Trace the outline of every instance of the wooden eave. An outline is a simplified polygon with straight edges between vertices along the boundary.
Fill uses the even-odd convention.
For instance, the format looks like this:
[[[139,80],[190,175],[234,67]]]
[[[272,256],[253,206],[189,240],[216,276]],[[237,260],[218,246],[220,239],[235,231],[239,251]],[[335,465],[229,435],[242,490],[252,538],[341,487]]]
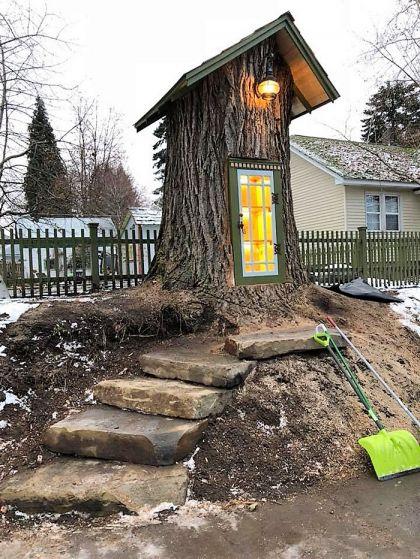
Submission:
[[[305,41],[294,23],[294,19],[290,12],[286,12],[277,19],[262,27],[224,51],[183,75],[167,93],[148,111],[134,124],[137,132],[145,128],[165,115],[171,103],[183,96],[207,76],[232,60],[271,36],[276,34],[276,40],[280,55],[289,66],[293,77],[295,94],[292,106],[292,118],[296,118],[338,98],[339,94],[328,77],[326,73]]]

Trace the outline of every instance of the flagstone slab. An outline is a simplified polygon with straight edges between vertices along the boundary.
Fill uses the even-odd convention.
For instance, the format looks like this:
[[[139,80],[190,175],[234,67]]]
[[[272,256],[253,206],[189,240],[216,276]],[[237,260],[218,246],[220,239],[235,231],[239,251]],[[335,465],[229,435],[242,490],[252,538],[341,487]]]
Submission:
[[[171,349],[142,354],[139,359],[140,366],[144,372],[159,378],[174,379],[211,386],[226,388],[231,388],[241,383],[251,371],[255,364],[251,361],[241,361],[230,355],[201,353],[183,349]]]
[[[164,501],[180,505],[185,502],[188,480],[186,468],[180,465],[160,467],[146,466],[100,460],[68,458],[58,458],[52,462],[34,469],[22,471],[0,483],[0,502],[15,507],[19,510],[31,513],[51,512],[62,513],[73,511],[91,512],[103,514],[124,511],[138,512],[145,507],[155,507]]]
[[[44,440],[45,444],[53,451],[60,453],[88,457],[102,458],[110,460],[119,460],[136,464],[161,465],[170,465],[180,460],[193,451],[207,424],[206,420],[195,421],[157,416],[146,415],[131,411],[122,410],[109,406],[92,406],[82,412],[68,417],[54,424],[47,429]]]
[[[220,414],[232,396],[232,390],[196,385],[180,381],[146,377],[148,378],[124,379],[115,379],[105,380],[97,384],[93,389],[94,397],[97,401],[120,408],[133,410],[147,414],[158,415],[189,419],[199,419]]]
[[[226,351],[240,359],[265,359],[295,352],[303,352],[307,351],[320,350],[321,347],[313,338],[315,327],[311,328],[304,328],[289,330],[278,330],[262,331],[231,336],[226,339],[225,346]],[[333,329],[331,333],[336,344],[341,347],[345,344],[339,334]]]

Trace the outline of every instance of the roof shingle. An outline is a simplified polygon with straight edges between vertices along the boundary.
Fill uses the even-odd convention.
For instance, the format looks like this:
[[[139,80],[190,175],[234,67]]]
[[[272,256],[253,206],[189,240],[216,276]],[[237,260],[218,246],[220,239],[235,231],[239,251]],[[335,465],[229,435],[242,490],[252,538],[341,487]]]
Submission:
[[[407,148],[334,139],[295,135],[291,139],[291,146],[331,171],[344,178],[355,179],[396,182],[420,184],[420,149]]]

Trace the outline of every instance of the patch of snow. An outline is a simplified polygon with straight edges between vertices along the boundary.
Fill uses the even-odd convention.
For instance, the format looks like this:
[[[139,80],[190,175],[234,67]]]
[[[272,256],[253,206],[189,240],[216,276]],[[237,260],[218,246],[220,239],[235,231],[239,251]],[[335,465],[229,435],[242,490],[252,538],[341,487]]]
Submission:
[[[278,432],[280,430],[287,426],[287,419],[283,411],[281,411],[280,416],[279,424],[277,425],[268,425],[261,421],[257,421],[257,428],[265,434],[271,436]]]
[[[5,396],[5,400],[1,402],[0,403],[0,411],[4,411],[3,410],[6,405],[16,405],[27,411],[31,411],[25,400],[25,398],[19,398],[14,394],[12,392],[6,391],[4,392]]]
[[[187,467],[187,468],[190,472],[194,472],[196,465],[195,466],[195,461],[194,459],[200,449],[200,447],[197,447],[191,456],[188,460],[183,462],[183,465]]]
[[[22,315],[30,309],[37,307],[40,303],[31,303],[15,300],[0,300],[0,330],[5,328],[8,324],[16,322]]]
[[[4,357],[6,355],[5,350],[6,350],[6,346],[2,345],[0,345],[0,357]]]
[[[402,324],[420,336],[420,286],[412,288],[404,288],[398,290],[398,297],[402,299],[403,303],[395,303],[391,304],[391,309],[401,317],[400,320]]]
[[[30,519],[31,517],[30,515],[21,511],[16,510],[15,512],[15,516],[20,518],[26,520]]]
[[[167,522],[182,528],[192,529],[198,531],[208,525],[209,521],[209,517],[217,518],[221,525],[228,526],[232,530],[237,530],[237,516],[234,511],[229,511],[221,504],[202,501],[190,500],[184,505],[180,507],[176,513],[168,517]]]
[[[0,429],[2,429],[6,428],[9,424],[8,422],[4,420],[0,420]]]
[[[287,426],[287,419],[285,414],[284,411],[281,411],[279,424],[279,428],[281,429]]]
[[[86,403],[95,404],[96,402],[96,400],[94,398],[93,391],[89,389],[88,388],[85,392],[85,396],[86,395],[84,400]]]

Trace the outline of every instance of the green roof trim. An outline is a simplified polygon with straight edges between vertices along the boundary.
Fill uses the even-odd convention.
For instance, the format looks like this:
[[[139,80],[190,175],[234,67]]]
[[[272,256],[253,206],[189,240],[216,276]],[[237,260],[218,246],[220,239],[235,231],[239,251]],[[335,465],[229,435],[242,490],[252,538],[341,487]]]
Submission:
[[[235,44],[183,75],[167,93],[148,111],[134,124],[136,130],[140,131],[161,118],[166,112],[168,105],[183,96],[199,82],[210,74],[282,29],[286,30],[295,45],[328,96],[329,100],[311,108],[308,103],[302,99],[302,92],[297,92],[297,96],[304,105],[307,112],[338,98],[339,94],[329,79],[327,74],[302,36],[294,23],[294,19],[290,12],[286,12],[278,18],[255,31]]]

